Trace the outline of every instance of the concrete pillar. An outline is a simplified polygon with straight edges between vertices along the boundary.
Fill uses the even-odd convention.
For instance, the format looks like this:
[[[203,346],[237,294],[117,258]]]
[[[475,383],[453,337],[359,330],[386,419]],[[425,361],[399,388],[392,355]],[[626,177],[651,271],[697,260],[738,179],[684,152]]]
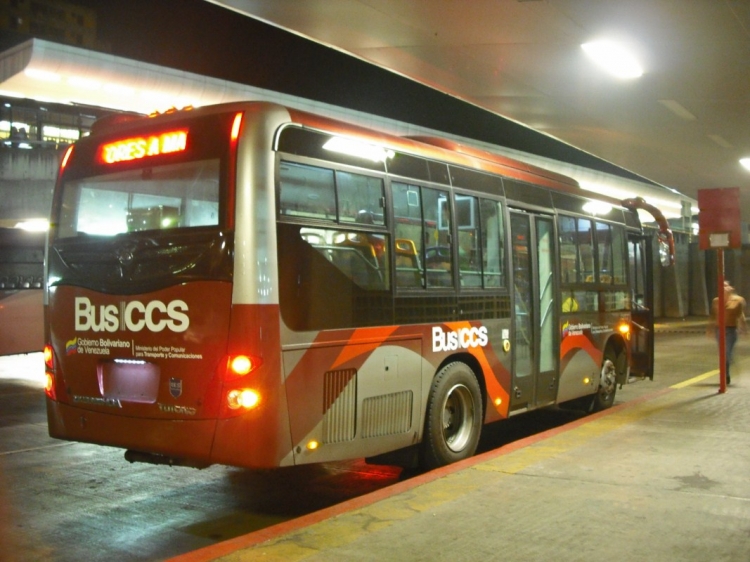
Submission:
[[[706,271],[706,252],[700,250],[697,241],[689,244],[689,314],[696,316],[708,316],[710,312],[705,271]]]
[[[689,285],[689,245],[685,234],[675,233],[675,266],[661,268],[657,258],[656,266],[662,269],[662,316],[669,318],[684,318],[687,314],[688,291]]]

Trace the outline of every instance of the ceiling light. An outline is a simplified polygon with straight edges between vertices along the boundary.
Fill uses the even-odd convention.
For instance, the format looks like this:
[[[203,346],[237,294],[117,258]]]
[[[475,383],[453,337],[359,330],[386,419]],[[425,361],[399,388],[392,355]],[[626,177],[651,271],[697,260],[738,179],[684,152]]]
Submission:
[[[725,140],[724,138],[719,135],[713,134],[709,134],[708,137],[710,139],[714,142],[720,146],[724,148],[733,148],[732,144]]]
[[[602,40],[586,43],[581,46],[584,51],[597,64],[609,73],[619,78],[627,79],[640,77],[643,73],[643,69],[633,56],[623,47],[611,41]]]
[[[663,105],[672,112],[679,117],[686,120],[698,120],[695,116],[679,103],[677,101],[669,99],[658,100],[658,102]]]
[[[29,77],[34,79],[51,82],[59,82],[61,78],[58,74],[51,72],[30,68],[24,69],[24,74]]]
[[[739,160],[739,161],[742,166],[748,170],[750,170],[750,157],[746,157]]]

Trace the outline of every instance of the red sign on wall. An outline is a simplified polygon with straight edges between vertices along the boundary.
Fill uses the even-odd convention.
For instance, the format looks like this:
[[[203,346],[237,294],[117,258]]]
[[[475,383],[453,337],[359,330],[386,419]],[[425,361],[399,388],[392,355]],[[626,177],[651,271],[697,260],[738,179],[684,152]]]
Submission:
[[[741,236],[740,195],[739,188],[718,188],[698,190],[699,222],[699,246],[701,250],[715,249],[719,248],[728,249],[740,248],[742,243]]]

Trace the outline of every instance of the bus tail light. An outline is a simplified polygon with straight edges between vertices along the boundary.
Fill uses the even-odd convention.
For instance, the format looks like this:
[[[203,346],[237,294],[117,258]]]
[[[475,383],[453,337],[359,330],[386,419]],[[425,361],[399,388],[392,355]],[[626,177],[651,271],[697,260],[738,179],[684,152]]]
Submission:
[[[258,357],[249,355],[237,355],[235,356],[230,356],[227,362],[226,379],[231,380],[240,377],[244,377],[262,365],[262,359]]]
[[[46,344],[43,349],[43,354],[45,366],[45,385],[44,387],[45,393],[51,400],[56,400],[55,383],[55,377],[54,372],[55,368],[54,353],[51,344]]]
[[[249,410],[255,408],[260,402],[260,394],[252,389],[243,388],[239,389],[233,389],[227,393],[227,406],[232,410],[236,410],[240,409]]]

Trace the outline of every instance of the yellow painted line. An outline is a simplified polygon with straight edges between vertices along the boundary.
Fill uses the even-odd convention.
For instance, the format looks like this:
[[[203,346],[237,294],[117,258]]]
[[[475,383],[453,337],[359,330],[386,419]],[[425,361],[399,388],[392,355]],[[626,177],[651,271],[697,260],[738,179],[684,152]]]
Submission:
[[[670,386],[670,388],[675,389],[680,389],[695,384],[713,376],[717,375],[720,371],[716,369],[697,376],[677,384]]]

